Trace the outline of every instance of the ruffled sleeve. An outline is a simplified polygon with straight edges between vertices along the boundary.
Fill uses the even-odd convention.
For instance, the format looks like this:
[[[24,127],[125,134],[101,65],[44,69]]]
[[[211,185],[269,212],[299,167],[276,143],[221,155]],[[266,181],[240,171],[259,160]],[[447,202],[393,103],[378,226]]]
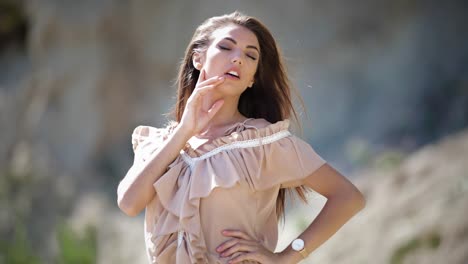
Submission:
[[[320,155],[316,153],[312,146],[301,139],[293,135],[291,135],[274,143],[269,146],[267,154],[260,163],[260,176],[255,183],[256,189],[266,189],[276,185],[280,184],[282,188],[296,187],[302,185],[304,179],[313,173],[326,163],[326,162]]]
[[[145,162],[150,155],[161,146],[164,142],[169,136],[173,129],[174,125],[172,122],[167,127],[163,128],[159,128],[148,126],[137,126],[134,130],[131,137],[132,143],[132,147],[135,155],[134,162],[137,163]]]
[[[244,176],[254,190],[264,190],[279,185],[283,188],[296,187],[302,185],[305,178],[313,173],[327,162],[313,149],[311,145],[289,132],[289,120],[284,120],[268,126],[264,128],[254,130],[248,129],[241,132],[241,136],[248,142],[253,140],[260,141],[259,146],[250,148],[244,148],[239,150],[246,169]]]

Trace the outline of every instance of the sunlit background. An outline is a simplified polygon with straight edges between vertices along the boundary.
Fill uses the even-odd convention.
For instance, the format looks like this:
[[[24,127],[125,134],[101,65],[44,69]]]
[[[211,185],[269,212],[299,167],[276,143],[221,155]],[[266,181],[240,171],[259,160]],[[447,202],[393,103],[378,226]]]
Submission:
[[[0,264],[41,263],[146,263],[143,236],[143,214],[133,219],[119,211],[116,202],[116,187],[132,163],[131,132],[138,125],[162,126],[175,99],[174,82],[179,61],[196,27],[207,18],[238,10],[259,18],[271,30],[283,52],[293,84],[304,99],[305,109],[300,109],[303,132],[297,131],[326,160],[345,175],[362,190],[367,199],[367,207],[303,263],[385,264],[424,263],[468,264],[468,76],[468,5],[466,1],[412,1],[368,0],[346,1],[323,0],[297,1],[204,1],[40,0],[0,0]],[[281,235],[278,250],[283,248],[308,225],[326,200],[313,192],[308,206],[291,206],[284,225],[280,226]]]

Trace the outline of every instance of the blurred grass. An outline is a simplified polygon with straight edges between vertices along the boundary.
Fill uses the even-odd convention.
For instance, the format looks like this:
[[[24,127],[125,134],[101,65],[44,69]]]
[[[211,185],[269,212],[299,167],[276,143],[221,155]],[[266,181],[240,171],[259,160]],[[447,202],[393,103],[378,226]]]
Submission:
[[[383,171],[388,171],[398,167],[406,157],[406,154],[402,151],[395,149],[388,148],[380,152],[376,151],[374,147],[368,142],[364,140],[360,139],[352,139],[347,142],[345,150],[347,158],[357,167],[370,168],[374,168]]]
[[[67,264],[92,264],[97,262],[97,235],[96,228],[92,226],[88,226],[83,234],[79,234],[66,224],[62,224],[58,229],[57,235],[57,239],[59,247],[59,252],[56,263]],[[14,235],[11,240],[0,240],[0,264],[40,264],[42,263],[38,254],[35,253],[30,244],[28,235],[24,224],[16,224]]]
[[[416,251],[422,249],[429,249],[434,250],[438,248],[441,242],[441,235],[436,232],[431,232],[433,233],[423,235],[412,239],[408,241],[397,249],[393,254],[391,260],[390,264],[403,264],[406,257],[410,255]]]
[[[37,264],[41,263],[38,256],[34,253],[29,243],[25,226],[22,224],[17,224],[14,233],[13,239],[9,240],[10,241],[2,240],[0,242],[0,263],[13,264]]]
[[[59,259],[59,263],[70,264],[87,264],[96,263],[97,257],[97,232],[95,227],[91,226],[87,226],[83,234],[80,235],[68,226],[62,223],[58,230],[58,239],[60,250]]]
[[[39,251],[41,250],[33,247],[35,239],[32,234],[36,231],[42,226],[28,226],[30,217],[42,217],[40,216],[32,216],[33,202],[36,198],[38,188],[42,188],[41,178],[33,174],[20,174],[7,171],[0,174],[0,201],[1,209],[0,244],[0,264],[40,264],[45,263]],[[97,262],[97,230],[95,226],[88,225],[81,233],[76,231],[64,220],[62,223],[54,227],[58,249],[57,255],[53,256],[53,263],[64,264],[91,264]],[[52,221],[55,218],[60,218],[65,217],[56,211],[55,215],[48,215]],[[39,244],[46,244],[50,241],[40,241]]]
[[[399,151],[395,150],[387,150],[380,154],[376,156],[376,157],[373,162],[373,167],[377,169],[387,171],[387,170],[391,170],[398,167],[403,161],[405,158],[405,154]]]

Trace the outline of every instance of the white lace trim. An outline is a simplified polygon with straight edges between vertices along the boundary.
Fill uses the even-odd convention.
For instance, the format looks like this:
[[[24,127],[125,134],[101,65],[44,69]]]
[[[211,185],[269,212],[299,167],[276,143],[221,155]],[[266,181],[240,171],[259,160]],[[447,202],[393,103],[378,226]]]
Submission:
[[[184,239],[184,232],[181,230],[178,231],[177,244],[178,249],[181,246]]]
[[[243,148],[247,148],[260,146],[265,144],[269,144],[276,141],[289,136],[292,134],[288,130],[284,130],[278,132],[271,135],[256,139],[245,140],[241,141],[236,141],[216,148],[204,154],[199,157],[193,158],[189,156],[186,152],[182,150],[181,153],[183,160],[189,165],[192,170],[194,166],[198,161],[207,159],[221,152],[234,149]]]

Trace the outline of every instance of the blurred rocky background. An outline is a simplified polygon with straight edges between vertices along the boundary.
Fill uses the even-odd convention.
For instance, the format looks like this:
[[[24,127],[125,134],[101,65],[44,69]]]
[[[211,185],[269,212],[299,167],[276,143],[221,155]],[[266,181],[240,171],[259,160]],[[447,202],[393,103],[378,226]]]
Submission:
[[[313,253],[304,263],[436,263],[457,264],[468,263],[468,221],[465,215],[468,208],[468,34],[467,1],[391,1],[387,0],[327,1],[204,1],[40,0],[0,0],[0,264],[41,263],[146,263],[143,241],[143,217],[126,217],[116,206],[116,187],[132,163],[130,135],[134,127],[140,124],[162,126],[174,101],[174,82],[178,64],[195,28],[206,18],[238,10],[259,18],[270,28],[283,51],[292,81],[304,100],[306,109],[302,110],[303,136],[327,160],[360,187],[368,199],[367,207],[325,244]],[[309,206],[291,207],[285,224],[280,227],[282,238],[277,249],[282,248],[311,221],[325,201],[320,195],[311,193]]]

